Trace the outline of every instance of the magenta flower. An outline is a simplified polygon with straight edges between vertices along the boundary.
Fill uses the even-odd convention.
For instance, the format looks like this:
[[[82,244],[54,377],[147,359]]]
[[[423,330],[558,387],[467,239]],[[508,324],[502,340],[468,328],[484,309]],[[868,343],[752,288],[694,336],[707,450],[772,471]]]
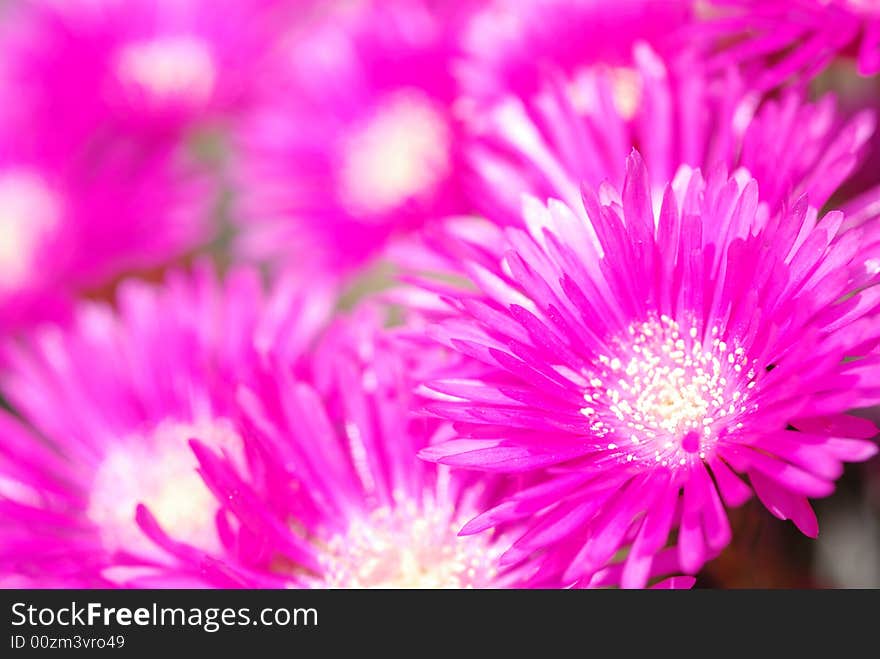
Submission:
[[[11,5],[0,28],[0,268],[0,324],[3,334],[39,319],[63,317],[69,298],[131,271],[163,265],[206,242],[211,232],[207,215],[216,199],[216,187],[185,149],[189,129],[237,110],[244,100],[249,73],[241,61],[260,63],[257,48],[265,50],[265,30],[258,27],[274,2],[146,0],[27,0]]]
[[[720,39],[722,43],[715,61],[718,65],[725,66],[730,63],[742,64],[749,71],[756,87],[767,90],[793,77],[808,80],[819,73],[840,53],[856,56],[858,71],[863,75],[872,75],[880,71],[880,6],[875,0],[710,0],[707,20],[696,27],[697,31],[714,42]]]
[[[0,326],[4,334],[42,319],[58,319],[66,316],[71,296],[98,287],[123,272],[160,265],[200,243],[207,235],[206,206],[213,197],[213,185],[194,164],[175,149],[162,148],[143,149],[124,139],[106,143],[98,141],[75,153],[55,154],[51,144],[33,144],[32,135],[13,135],[9,126],[0,128]]]
[[[326,310],[324,298],[293,297],[282,285],[270,300],[263,296],[256,272],[237,271],[220,284],[209,269],[201,268],[191,277],[173,273],[161,289],[130,281],[121,286],[115,311],[100,303],[83,303],[69,329],[46,325],[24,344],[8,346],[8,363],[0,387],[19,416],[0,411],[0,583],[52,587],[233,585],[239,581],[217,570],[211,556],[224,546],[215,518],[219,507],[197,473],[197,462],[187,443],[192,436],[238,460],[244,460],[244,447],[236,425],[235,388],[251,376],[262,359],[288,358],[303,351]],[[177,537],[177,545],[167,546],[165,532]],[[178,545],[187,547],[184,561]]]
[[[421,2],[366,2],[347,13],[333,12],[290,37],[286,70],[275,91],[242,127],[239,172],[242,253],[254,258],[286,261],[324,277],[345,277],[377,255],[388,241],[421,226],[424,222],[459,210],[456,137],[458,130],[452,112],[456,89],[450,66],[457,49],[453,40],[456,12],[431,14]]]
[[[195,124],[239,110],[252,93],[252,80],[272,44],[272,11],[280,0],[26,0],[15,4],[3,24],[1,76],[4,92],[16,100],[1,111],[5,117],[11,115],[26,126],[52,126],[61,117],[67,129],[80,140],[97,132],[125,130],[143,135],[177,134]]]
[[[698,171],[684,169],[665,190],[659,212],[652,210],[649,176],[636,152],[629,157],[622,194],[605,185],[597,194],[585,186],[582,206],[527,201],[524,212],[528,232],[517,228],[475,245],[460,240],[451,246],[477,291],[444,290],[445,310],[434,311],[436,340],[487,365],[481,377],[443,375],[427,380],[431,412],[455,423],[457,437],[422,450],[423,458],[455,467],[505,474],[544,474],[545,481],[517,492],[466,525],[463,534],[520,521],[528,527],[507,555],[509,561],[539,551],[568,563],[565,576],[588,582],[620,549],[629,548],[620,576],[625,586],[642,586],[658,552],[675,545],[682,570],[692,574],[727,545],[732,535],[724,507],[740,505],[752,492],[736,473],[743,474],[770,512],[814,537],[819,528],[807,498],[830,495],[844,462],[865,460],[877,452],[873,423],[847,414],[850,408],[877,404],[878,289],[878,235],[875,227],[841,232],[842,215],[834,211],[822,218],[802,200],[778,214],[767,214],[754,181],[729,179],[719,170],[705,180]],[[500,258],[487,245],[504,249]]]
[[[623,185],[625,156],[637,146],[649,167],[654,207],[659,206],[665,183],[673,179],[682,164],[711,172],[717,166],[757,180],[762,200],[773,210],[805,193],[811,205],[821,207],[860,163],[876,124],[872,110],[857,112],[845,121],[838,111],[832,94],[812,103],[795,90],[768,99],[750,90],[733,68],[720,75],[709,72],[694,51],[678,51],[674,56],[662,57],[642,41],[633,47],[631,58],[612,66],[601,64],[583,70],[575,77],[566,77],[551,70],[544,75],[541,91],[525,97],[507,96],[481,117],[469,154],[479,182],[471,187],[474,202],[489,219],[509,224],[520,224],[521,194],[528,193],[541,199],[560,198],[572,207],[580,203],[580,181],[597,187],[607,180],[619,188]]]

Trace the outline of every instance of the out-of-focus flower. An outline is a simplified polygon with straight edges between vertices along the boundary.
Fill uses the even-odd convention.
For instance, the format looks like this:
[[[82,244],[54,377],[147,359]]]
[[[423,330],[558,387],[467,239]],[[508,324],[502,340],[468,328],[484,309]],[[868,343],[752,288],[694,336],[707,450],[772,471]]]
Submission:
[[[421,226],[425,222],[459,210],[457,126],[452,113],[457,88],[450,69],[455,52],[455,15],[431,12],[421,2],[360,2],[347,11],[330,12],[292,35],[285,53],[286,71],[276,88],[242,128],[239,175],[242,253],[261,259],[283,260],[322,277],[346,277],[374,257],[389,240]]]
[[[859,72],[865,76],[880,72],[880,4],[875,0],[709,0],[704,6],[707,17],[695,26],[696,34],[708,39],[713,47],[719,51],[714,59],[715,65],[726,66],[733,63],[743,66],[755,87],[768,90],[790,79],[809,80],[820,72],[837,56],[843,53],[855,55]]]
[[[663,53],[682,42],[675,36],[692,16],[692,0],[626,0],[610,3],[599,0],[539,0],[531,2],[512,0],[490,0],[471,19],[462,39],[469,59],[460,65],[465,86],[470,94],[481,100],[513,92],[525,98],[539,90],[548,69],[560,71],[563,75],[575,78],[600,62],[612,67],[629,63],[632,46],[638,41],[646,41]]]
[[[684,169],[665,190],[659,211],[653,211],[648,173],[636,151],[629,158],[622,193],[607,185],[595,193],[585,185],[583,203],[575,209],[553,200],[546,207],[531,199],[523,211],[528,230],[510,229],[478,244],[455,240],[450,247],[477,291],[437,285],[443,296],[425,311],[438,320],[433,336],[439,342],[487,365],[488,372],[478,378],[441,376],[426,382],[431,412],[455,423],[457,437],[423,450],[421,456],[449,466],[504,473],[546,473],[546,482],[522,490],[466,525],[464,534],[518,521],[529,527],[507,555],[511,560],[539,551],[568,563],[566,577],[587,580],[621,549],[629,547],[621,575],[623,585],[642,586],[657,552],[666,547],[673,529],[681,568],[691,574],[727,545],[732,534],[724,507],[740,505],[752,491],[734,472],[748,476],[752,488],[774,516],[792,520],[803,533],[815,537],[819,526],[806,498],[830,495],[844,462],[864,460],[876,453],[873,423],[845,414],[849,409],[878,402],[877,355],[880,327],[876,319],[880,246],[876,230],[838,231],[844,217],[835,211],[822,218],[802,198],[783,214],[761,213],[757,183],[715,172],[705,181],[698,171]]]
[[[541,90],[526,98],[509,95],[473,122],[475,137],[469,154],[475,177],[469,190],[475,204],[491,219],[510,224],[521,223],[521,197],[525,192],[541,199],[560,198],[571,206],[579,205],[581,182],[597,187],[606,181],[619,188],[623,183],[625,157],[633,147],[639,149],[649,166],[654,206],[659,206],[665,184],[684,165],[710,171],[719,165],[757,179],[761,196],[772,211],[806,193],[812,206],[821,207],[858,165],[876,125],[874,113],[867,109],[843,120],[830,93],[817,102],[809,102],[796,90],[768,100],[750,89],[733,68],[720,75],[710,73],[694,51],[683,50],[665,59],[641,41],[634,46],[630,61],[613,67],[603,63],[582,71],[575,79],[548,70]]]
[[[25,0],[12,6],[3,24],[0,76],[4,98],[0,115],[25,127],[46,130],[60,120],[64,130],[59,137],[39,136],[41,140],[60,140],[60,145],[89,138],[97,132],[124,130],[144,138],[179,134],[184,130],[240,109],[249,98],[262,63],[272,43],[273,9],[282,4],[280,0]]]
[[[216,186],[186,146],[191,129],[239,110],[267,42],[265,22],[277,1],[127,0],[25,0],[9,7],[0,26],[0,325],[2,334],[40,319],[61,317],[71,296],[98,287],[127,272],[164,265],[206,242],[213,232],[207,218],[217,198]]]
[[[89,148],[62,157],[27,141],[0,128],[0,316],[0,333],[5,334],[40,320],[59,319],[67,314],[72,295],[98,286],[122,272],[158,265],[186,251],[205,238],[207,205],[213,197],[213,185],[196,166],[176,149],[160,147],[145,149],[122,139],[110,142],[94,141]]]
[[[0,582],[45,587],[236,585],[240,580],[213,567],[223,543],[219,507],[196,471],[197,462],[187,442],[193,436],[240,463],[246,452],[236,425],[235,388],[252,377],[261,361],[281,357],[290,360],[307,345],[326,314],[326,298],[297,295],[283,287],[266,300],[257,274],[238,270],[219,283],[210,269],[200,268],[191,276],[173,272],[160,289],[132,281],[121,285],[115,310],[99,303],[83,303],[70,327],[44,326],[24,342],[7,345],[8,363],[0,387],[17,414],[0,412]],[[165,533],[174,534],[177,544],[167,546]],[[175,548],[186,546],[185,561]]]

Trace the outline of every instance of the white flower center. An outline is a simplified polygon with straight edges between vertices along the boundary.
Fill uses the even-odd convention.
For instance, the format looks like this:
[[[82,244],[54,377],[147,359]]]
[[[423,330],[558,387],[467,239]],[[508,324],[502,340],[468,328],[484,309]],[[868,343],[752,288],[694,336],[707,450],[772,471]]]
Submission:
[[[195,106],[207,103],[214,90],[217,73],[215,64],[209,48],[203,40],[187,36],[168,36],[150,40],[138,41],[127,44],[118,54],[116,62],[116,74],[119,81],[126,87],[141,94],[157,105],[183,101]]]
[[[197,438],[218,449],[224,448],[236,455],[241,451],[241,441],[230,422],[220,419],[205,423],[186,424],[167,420],[146,436],[134,436],[126,439],[109,451],[94,477],[87,515],[99,528],[103,542],[108,550],[122,549],[149,555],[154,549],[134,520],[137,504],[144,504],[166,532],[176,540],[188,543],[207,551],[215,551],[220,548],[213,517],[218,507],[216,501],[196,470],[197,461],[188,444],[189,438]]]
[[[627,338],[613,341],[616,352],[613,356],[601,355],[598,360],[602,367],[589,375],[589,387],[584,396],[586,406],[580,412],[591,420],[591,428],[598,437],[615,437],[607,448],[624,452],[629,460],[650,460],[666,465],[687,463],[689,456],[698,455],[702,460],[714,445],[720,427],[743,427],[736,417],[754,407],[748,403],[757,376],[753,365],[741,347],[731,346],[717,338],[717,328],[712,331],[711,345],[705,345],[694,327],[683,331],[675,320],[664,315],[658,320],[635,324],[629,328]]]
[[[47,237],[60,222],[61,204],[57,196],[37,174],[25,170],[11,170],[0,174],[0,291],[14,289],[24,284],[32,272],[39,249]]]
[[[490,586],[497,573],[496,563],[500,552],[489,545],[483,536],[456,536],[461,525],[451,521],[448,510],[432,507],[420,509],[412,504],[397,507],[393,510],[386,508],[378,509],[365,519],[352,524],[346,534],[335,536],[329,543],[321,560],[325,567],[322,586],[334,588],[423,588],[430,589],[453,588],[477,588]]]
[[[448,174],[451,166],[449,154],[451,136],[447,122],[429,98],[417,90],[405,90],[394,93],[384,100],[372,117],[349,136],[344,145],[344,155],[340,179],[342,202],[354,213],[382,213],[393,209],[407,200],[430,194]]]

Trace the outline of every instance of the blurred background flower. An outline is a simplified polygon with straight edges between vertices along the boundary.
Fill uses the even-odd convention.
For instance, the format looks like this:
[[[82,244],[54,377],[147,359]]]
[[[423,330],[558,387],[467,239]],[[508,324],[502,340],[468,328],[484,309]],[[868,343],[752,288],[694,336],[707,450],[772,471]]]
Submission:
[[[461,128],[454,109],[459,89],[453,76],[462,11],[451,5],[432,12],[426,2],[393,0],[330,7],[284,33],[278,55],[278,78],[242,123],[235,166],[238,193],[236,210],[242,253],[265,261],[293,260],[300,270],[327,279],[349,280],[378,256],[388,242],[465,209],[459,192]]]

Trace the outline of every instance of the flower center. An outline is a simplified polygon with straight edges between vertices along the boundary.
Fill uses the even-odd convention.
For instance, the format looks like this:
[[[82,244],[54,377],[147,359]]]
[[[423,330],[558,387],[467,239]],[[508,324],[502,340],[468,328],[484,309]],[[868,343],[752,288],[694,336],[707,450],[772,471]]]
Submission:
[[[371,119],[361,126],[346,140],[341,173],[341,193],[343,202],[353,213],[379,213],[389,211],[411,198],[429,194],[450,171],[449,153],[450,141],[449,128],[443,116],[425,94],[417,90],[405,90],[394,93],[384,100]]]
[[[462,537],[456,535],[461,525],[450,519],[449,511],[435,506],[420,508],[413,503],[392,508],[377,509],[365,519],[352,524],[346,533],[332,538],[322,559],[325,567],[323,585],[332,588],[477,588],[490,586],[497,573],[496,563],[499,553],[481,535]]]
[[[207,551],[215,551],[220,548],[213,518],[218,504],[196,470],[197,462],[188,444],[189,438],[198,438],[218,448],[227,449],[236,454],[241,450],[241,441],[229,421],[220,419],[205,423],[188,424],[165,420],[148,436],[132,436],[109,451],[95,474],[87,514],[98,527],[105,546],[111,551],[121,549],[149,554],[154,550],[135,522],[134,516],[138,503],[147,506],[164,530],[176,540],[188,543]]]
[[[613,436],[618,440],[607,445],[610,450],[622,450],[629,460],[649,460],[667,465],[686,464],[691,456],[696,455],[703,459],[714,446],[723,428],[743,426],[736,418],[755,406],[749,401],[756,373],[743,348],[729,345],[718,338],[718,329],[714,328],[708,345],[704,343],[695,327],[683,330],[676,321],[662,315],[659,319],[632,325],[625,339],[617,339],[611,344],[617,349],[614,356],[601,355],[598,360],[601,367],[589,376],[589,387],[584,396],[587,405],[580,412],[591,420],[591,429],[600,437]]]
[[[197,38],[185,36],[170,36],[129,43],[119,52],[116,63],[116,74],[119,81],[126,87],[142,94],[158,105],[174,101],[184,101],[192,105],[202,105],[209,100],[214,90],[217,72],[210,50],[205,42]]]
[[[0,290],[12,290],[22,285],[31,274],[36,256],[42,243],[60,221],[61,205],[58,198],[39,176],[27,170],[0,172]]]

